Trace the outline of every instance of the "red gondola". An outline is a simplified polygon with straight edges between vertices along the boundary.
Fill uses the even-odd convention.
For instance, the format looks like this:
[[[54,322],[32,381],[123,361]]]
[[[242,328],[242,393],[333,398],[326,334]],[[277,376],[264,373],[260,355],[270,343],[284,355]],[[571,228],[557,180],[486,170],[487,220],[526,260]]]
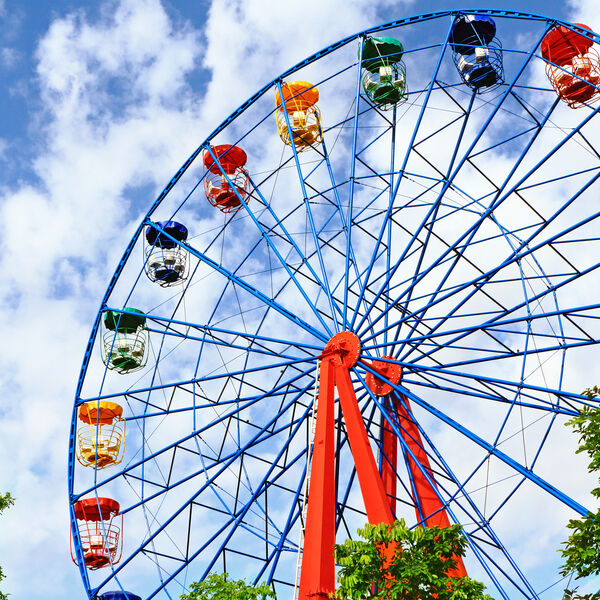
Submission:
[[[600,82],[600,57],[595,49],[593,40],[590,36],[576,32],[564,26],[556,26],[542,39],[541,50],[542,57],[547,61],[546,68],[547,75],[558,96],[572,108],[576,108],[597,100],[600,96],[600,92],[596,87]],[[578,23],[578,26],[591,31],[588,26]]]
[[[247,156],[244,150],[237,146],[225,145],[211,146],[210,152],[206,150],[203,157],[204,173],[204,187],[206,196],[209,202],[223,212],[228,213],[238,209],[242,205],[241,198],[245,201],[249,196],[250,185],[247,172],[244,168],[247,160]]]
[[[120,561],[122,550],[121,532],[122,528],[122,516],[119,512],[120,508],[119,503],[112,499],[104,497],[94,497],[81,500],[74,504],[75,515],[78,520],[79,532],[84,561],[89,570],[95,570],[112,564],[116,564]],[[73,560],[77,565],[77,560],[71,547],[71,555]],[[118,519],[119,515],[121,519],[119,523]]]

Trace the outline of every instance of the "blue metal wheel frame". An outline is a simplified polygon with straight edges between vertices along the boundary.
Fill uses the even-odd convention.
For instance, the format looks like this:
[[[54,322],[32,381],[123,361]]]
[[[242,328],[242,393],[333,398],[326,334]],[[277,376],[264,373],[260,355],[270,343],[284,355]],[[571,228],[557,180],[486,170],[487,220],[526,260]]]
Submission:
[[[572,24],[529,13],[487,9],[437,12],[389,22],[338,41],[286,71],[245,102],[194,151],[154,202],[133,235],[110,282],[93,325],[77,385],[69,444],[68,485],[73,546],[88,598],[115,588],[147,598],[176,598],[213,570],[272,584],[281,600],[293,595],[302,524],[318,356],[333,333],[348,329],[359,335],[363,349],[352,376],[370,440],[381,465],[386,462],[381,440],[384,424],[396,432],[405,465],[398,464],[397,516],[419,526],[408,462],[415,458],[403,437],[403,425],[386,400],[373,395],[364,382],[373,360],[389,355],[403,367],[403,380],[392,388],[398,403],[409,402],[432,467],[436,490],[452,521],[461,524],[469,545],[466,570],[501,598],[549,598],[568,584],[557,572],[526,567],[523,550],[514,539],[524,511],[534,523],[539,502],[558,520],[588,513],[585,505],[566,488],[569,473],[556,473],[556,447],[565,437],[561,424],[595,402],[581,395],[573,371],[596,356],[600,330],[600,303],[592,301],[600,280],[594,249],[600,240],[597,204],[600,151],[593,143],[598,107],[570,111],[538,75],[544,65],[538,46],[549,29],[557,24],[600,38]],[[503,49],[505,82],[483,97],[463,84],[454,67],[448,40],[454,17],[465,12],[496,18]],[[300,155],[294,146],[283,148],[279,162],[263,158],[266,144],[276,144],[273,94],[285,81],[312,77],[322,96],[323,143]],[[81,467],[76,461],[77,411],[82,403],[109,399],[123,404],[128,433],[124,462],[102,471]],[[407,103],[385,113],[369,102],[361,88],[360,50],[364,36],[385,32],[402,40],[410,92]],[[119,563],[93,573],[87,571],[73,504],[93,495],[117,498],[124,518],[124,557]],[[110,373],[99,365],[100,323],[105,311],[123,312],[125,305],[143,309],[152,346],[148,367],[132,376]],[[199,163],[215,142],[242,145],[248,154],[250,193],[236,212],[224,216],[203,197]],[[161,288],[146,279],[140,247],[148,224],[189,253],[189,278],[177,289]],[[343,423],[338,419],[336,449],[337,541],[353,536],[365,518]],[[187,242],[177,241],[155,223],[177,219],[191,230]],[[535,39],[526,49],[507,42],[511,28],[528,28]]]

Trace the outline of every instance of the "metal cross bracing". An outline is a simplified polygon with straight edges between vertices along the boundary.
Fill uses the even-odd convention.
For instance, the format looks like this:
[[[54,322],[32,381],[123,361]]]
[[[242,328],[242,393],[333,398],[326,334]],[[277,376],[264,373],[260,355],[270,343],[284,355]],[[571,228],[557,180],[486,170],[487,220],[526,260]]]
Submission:
[[[548,548],[543,566],[528,551],[542,527],[552,539],[565,539],[564,521],[587,511],[575,481],[585,469],[572,455],[573,441],[562,424],[592,402],[580,394],[596,359],[600,327],[597,194],[600,165],[597,108],[568,109],[543,77],[539,43],[556,20],[508,11],[468,11],[495,18],[502,41],[505,83],[485,95],[463,85],[449,56],[448,37],[456,11],[427,14],[382,25],[336,43],[275,78],[214,131],[190,157],[154,203],[130,241],[105,294],[86,349],[73,412],[69,456],[69,488],[74,549],[89,598],[111,589],[126,589],[146,598],[175,598],[212,570],[272,584],[280,599],[293,597],[298,555],[301,559],[300,579],[316,575],[320,561],[304,550],[307,543],[321,547],[327,566],[327,590],[333,587],[331,544],[353,536],[370,516],[359,480],[367,474],[382,485],[387,506],[377,518],[403,517],[414,526],[459,522],[469,543],[464,569],[501,598],[542,598],[547,585],[561,585],[555,548]],[[79,405],[102,401],[121,403],[127,430],[124,461],[104,470],[75,466]],[[368,102],[361,88],[360,47],[369,34],[401,38],[410,93],[405,103],[386,111]],[[87,571],[73,504],[90,496],[117,498],[124,521],[123,559],[105,569]],[[322,143],[300,153],[276,135],[274,93],[292,79],[309,80],[319,91]],[[97,354],[105,313],[126,314],[125,306],[142,309],[149,348],[147,367],[122,376],[102,367]],[[240,209],[225,215],[206,201],[199,161],[209,154],[223,183],[236,186],[213,147],[225,143],[243,147],[248,156],[248,196],[235,190]],[[141,237],[149,225],[188,254],[189,276],[178,287],[162,288],[146,279]],[[321,356],[332,335],[351,330],[362,344],[357,364],[341,371]],[[315,482],[317,451],[311,451],[311,421],[324,407],[329,461],[320,459],[328,494],[306,494],[306,481]],[[366,380],[381,374],[386,362],[403,369],[386,396],[373,393]],[[314,496],[327,498],[327,537],[309,532]],[[158,224],[160,218],[184,221],[191,235],[181,242]],[[354,443],[362,438],[363,459],[356,461]],[[328,397],[314,408],[315,393]]]

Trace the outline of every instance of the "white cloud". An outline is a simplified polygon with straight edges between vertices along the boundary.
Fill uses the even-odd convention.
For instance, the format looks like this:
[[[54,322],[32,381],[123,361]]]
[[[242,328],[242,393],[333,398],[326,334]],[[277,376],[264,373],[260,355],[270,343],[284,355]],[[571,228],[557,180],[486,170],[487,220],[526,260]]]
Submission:
[[[79,575],[67,558],[68,534],[65,468],[73,390],[91,322],[114,266],[147,205],[193,149],[217,123],[256,90],[286,68],[329,43],[376,23],[377,11],[394,2],[321,2],[313,0],[303,3],[225,0],[212,3],[202,32],[187,24],[176,30],[159,0],[131,0],[103,3],[98,20],[93,22],[83,10],[56,18],[39,44],[37,73],[43,110],[35,116],[39,152],[33,166],[37,182],[20,183],[0,191],[2,222],[9,224],[2,233],[0,260],[4,285],[0,326],[4,343],[0,348],[3,389],[0,428],[0,484],[17,496],[17,505],[3,515],[0,558],[8,577],[3,587],[19,599],[81,597]],[[199,65],[208,70],[210,77],[205,90],[192,89],[187,79]],[[593,2],[578,2],[577,19],[593,21]]]
[[[292,2],[266,2],[262,0],[228,0],[212,3],[206,26],[207,47],[203,64],[213,72],[208,89],[208,98],[220,98],[219,102],[207,105],[207,117],[218,123],[248,97],[279,74],[313,53],[342,38],[379,23],[377,11],[387,7],[413,4],[415,0],[406,0],[400,3],[389,0],[372,3],[361,0],[322,2],[318,0],[309,0],[300,4]]]
[[[0,481],[18,499],[16,504],[2,518],[2,564],[8,577],[1,588],[17,597],[80,597],[81,585],[78,572],[68,557],[68,530],[66,486],[66,462],[74,386],[88,332],[102,293],[127,239],[152,199],[198,141],[198,110],[200,96],[192,91],[186,80],[202,56],[198,33],[187,25],[176,31],[160,2],[152,0],[105,3],[99,21],[89,23],[83,11],[55,19],[38,46],[38,81],[43,110],[34,116],[38,153],[33,165],[34,183],[17,183],[0,191],[2,219],[12,224],[1,233],[1,264],[5,274],[0,325],[4,342],[0,351],[3,368]],[[138,197],[132,191],[143,187],[150,196]]]
[[[9,47],[5,47],[0,49],[0,61],[4,67],[9,68],[14,67],[17,63],[20,57],[19,52],[14,48]]]
[[[580,22],[587,25],[597,32],[600,30],[600,6],[593,0],[568,0],[567,4],[570,10],[570,18],[575,22]]]

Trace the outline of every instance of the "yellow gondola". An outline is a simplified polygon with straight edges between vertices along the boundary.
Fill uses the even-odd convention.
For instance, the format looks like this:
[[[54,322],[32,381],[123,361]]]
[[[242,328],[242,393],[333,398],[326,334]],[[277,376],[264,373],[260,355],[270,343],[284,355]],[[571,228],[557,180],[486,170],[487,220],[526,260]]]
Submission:
[[[101,469],[121,462],[124,453],[125,441],[125,422],[122,418],[123,409],[119,404],[109,401],[88,402],[81,405],[78,412],[79,419],[83,424],[79,425],[77,435],[78,440],[77,451],[77,458],[81,465]]]
[[[316,104],[319,98],[319,93],[316,87],[306,81],[295,81],[287,83],[282,83],[281,88],[284,100],[282,105],[279,89],[275,90],[275,98],[277,106],[276,115],[277,128],[279,136],[286,145],[292,145],[292,140],[297,151],[302,152],[322,142],[322,134],[320,110]],[[290,136],[290,127],[293,132]]]

